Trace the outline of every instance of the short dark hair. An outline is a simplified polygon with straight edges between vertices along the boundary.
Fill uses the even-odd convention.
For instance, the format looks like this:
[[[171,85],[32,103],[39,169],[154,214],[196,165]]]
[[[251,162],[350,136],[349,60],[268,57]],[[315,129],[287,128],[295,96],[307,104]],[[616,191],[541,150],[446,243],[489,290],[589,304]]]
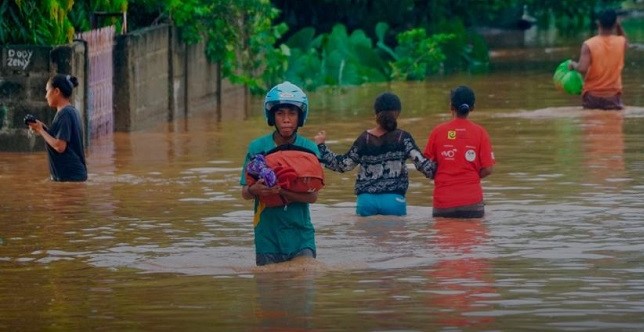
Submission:
[[[617,14],[615,10],[613,9],[609,9],[602,11],[599,15],[598,20],[600,26],[605,29],[609,29],[613,28],[616,22],[617,18]]]
[[[451,106],[456,110],[458,114],[464,116],[468,114],[474,106],[475,102],[475,95],[472,89],[466,86],[459,86],[451,91],[451,97],[450,95],[451,102]]]
[[[402,109],[401,102],[399,98],[396,94],[390,92],[386,92],[381,94],[375,99],[374,106],[374,112],[379,113],[385,111],[401,111]]]

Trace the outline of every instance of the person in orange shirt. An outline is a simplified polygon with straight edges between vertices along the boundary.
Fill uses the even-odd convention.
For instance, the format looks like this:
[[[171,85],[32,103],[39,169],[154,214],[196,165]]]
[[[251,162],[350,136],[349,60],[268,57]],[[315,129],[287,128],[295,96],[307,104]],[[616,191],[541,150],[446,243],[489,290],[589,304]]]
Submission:
[[[598,21],[599,30],[597,35],[586,40],[581,47],[579,62],[570,61],[569,69],[577,71],[585,75],[582,96],[582,108],[590,109],[623,110],[621,73],[624,66],[624,57],[628,44],[624,31],[617,17],[615,10],[609,9],[600,13]]]
[[[460,86],[451,91],[451,111],[453,119],[438,125],[430,132],[424,152],[425,157],[435,161],[437,165],[434,181],[433,204],[433,217],[460,218],[480,218],[484,216],[483,190],[481,184],[481,180],[492,173],[495,160],[489,136],[486,130],[481,126],[467,119],[470,112],[474,110],[475,96],[474,92],[467,86]]]

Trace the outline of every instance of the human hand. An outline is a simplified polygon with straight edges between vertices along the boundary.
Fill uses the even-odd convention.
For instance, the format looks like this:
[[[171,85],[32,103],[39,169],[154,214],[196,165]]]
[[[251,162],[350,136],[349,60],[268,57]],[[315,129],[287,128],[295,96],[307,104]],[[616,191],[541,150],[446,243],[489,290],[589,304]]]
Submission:
[[[314,139],[315,143],[319,145],[320,144],[324,143],[326,139],[326,133],[324,130],[320,130],[314,137]]]
[[[568,69],[571,70],[576,70],[577,64],[577,62],[573,61],[569,61],[568,65]]]
[[[280,187],[276,185],[272,187],[267,186],[264,180],[265,179],[261,179],[248,188],[248,192],[256,196],[264,196],[276,194],[279,194],[281,189]]]
[[[35,122],[29,122],[28,125],[31,130],[39,134],[43,131],[43,123],[39,120],[35,120]]]

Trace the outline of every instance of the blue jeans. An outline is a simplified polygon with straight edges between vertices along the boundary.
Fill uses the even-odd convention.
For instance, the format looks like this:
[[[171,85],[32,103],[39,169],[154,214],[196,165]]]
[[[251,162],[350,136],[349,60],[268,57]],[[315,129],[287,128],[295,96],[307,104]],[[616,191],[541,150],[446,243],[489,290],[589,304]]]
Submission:
[[[406,200],[404,196],[397,194],[390,193],[374,194],[363,193],[358,195],[356,202],[357,204],[356,209],[356,213],[361,216],[382,215],[392,215],[399,216],[406,215]]]

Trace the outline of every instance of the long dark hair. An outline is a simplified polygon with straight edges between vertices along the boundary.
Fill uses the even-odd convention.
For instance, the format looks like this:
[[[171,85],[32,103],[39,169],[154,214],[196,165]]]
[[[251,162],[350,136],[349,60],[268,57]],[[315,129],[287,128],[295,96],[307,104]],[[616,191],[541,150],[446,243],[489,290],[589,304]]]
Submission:
[[[52,88],[57,88],[61,91],[62,95],[66,98],[70,98],[72,94],[74,88],[78,86],[79,83],[77,78],[74,76],[62,74],[57,74],[50,78],[49,83]]]
[[[397,117],[402,109],[401,103],[399,97],[393,93],[389,92],[381,93],[375,100],[374,105],[374,111],[377,115],[376,122],[384,129],[388,131],[393,131],[397,129]]]
[[[399,113],[399,111],[382,111],[378,113],[377,114],[376,122],[384,129],[389,132],[393,131],[397,129],[397,117]]]

